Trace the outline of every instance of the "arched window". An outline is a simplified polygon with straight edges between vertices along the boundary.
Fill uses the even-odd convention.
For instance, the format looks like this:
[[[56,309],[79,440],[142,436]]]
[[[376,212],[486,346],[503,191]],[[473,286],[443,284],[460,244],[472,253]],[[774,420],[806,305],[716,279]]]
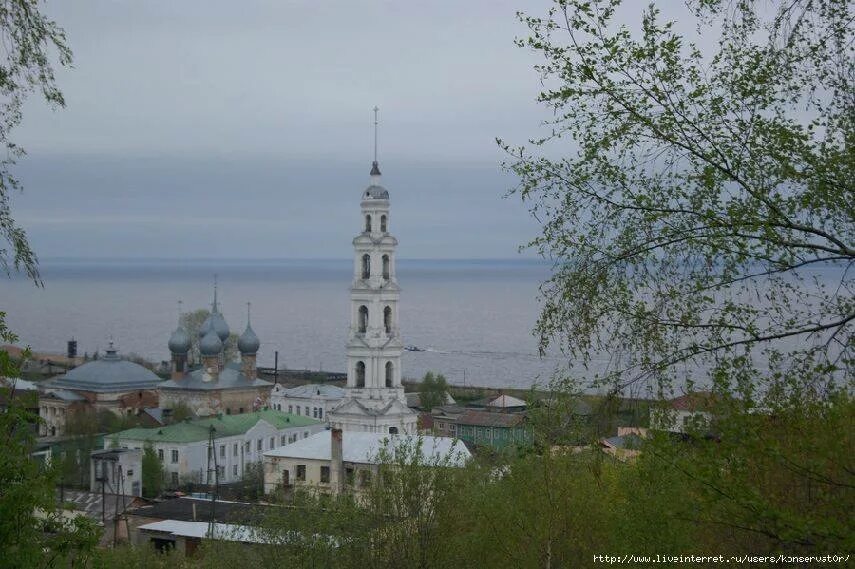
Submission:
[[[364,333],[367,331],[368,321],[368,308],[363,305],[359,307],[358,330],[360,333]]]
[[[393,385],[393,366],[392,362],[387,362],[385,365],[385,384],[387,388],[391,388]]]
[[[390,278],[390,259],[389,255],[383,255],[382,260],[382,270],[383,278],[387,280]]]
[[[364,254],[362,257],[362,279],[366,279],[370,278],[370,255]]]
[[[398,433],[398,428],[393,426],[391,427],[389,427],[389,434],[393,435],[397,435]]]
[[[391,334],[392,326],[392,311],[391,307],[387,306],[384,309],[384,324],[385,330],[387,334]]]
[[[381,232],[387,232],[387,217],[386,215],[382,215],[380,224],[381,224],[380,228]]]
[[[365,362],[359,361],[356,365],[356,387],[365,387]]]
[[[371,230],[372,222],[371,215],[366,215],[365,220],[365,232],[370,232]]]

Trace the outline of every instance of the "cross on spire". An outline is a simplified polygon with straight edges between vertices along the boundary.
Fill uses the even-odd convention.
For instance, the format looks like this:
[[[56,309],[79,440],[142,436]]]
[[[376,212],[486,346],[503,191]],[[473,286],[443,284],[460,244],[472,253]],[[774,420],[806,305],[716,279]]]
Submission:
[[[250,324],[251,318],[251,302],[246,302],[247,308],[247,326],[251,325]]]
[[[373,109],[374,113],[374,163],[377,163],[378,135],[378,117],[379,107],[375,105]]]
[[[218,310],[217,290],[218,286],[217,282],[218,276],[217,274],[214,274],[214,294],[212,306],[212,312],[216,313]]]

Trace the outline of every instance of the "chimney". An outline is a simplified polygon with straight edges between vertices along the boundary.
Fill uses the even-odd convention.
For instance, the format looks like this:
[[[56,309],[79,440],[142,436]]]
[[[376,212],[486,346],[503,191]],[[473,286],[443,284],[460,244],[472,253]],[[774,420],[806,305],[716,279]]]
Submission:
[[[343,433],[341,428],[331,428],[331,465],[330,472],[331,492],[336,495],[342,492],[343,488]]]
[[[247,380],[254,381],[257,377],[257,366],[256,353],[250,354],[241,354],[242,371]]]
[[[172,353],[171,379],[176,380],[184,379],[187,366],[187,354],[182,354]]]

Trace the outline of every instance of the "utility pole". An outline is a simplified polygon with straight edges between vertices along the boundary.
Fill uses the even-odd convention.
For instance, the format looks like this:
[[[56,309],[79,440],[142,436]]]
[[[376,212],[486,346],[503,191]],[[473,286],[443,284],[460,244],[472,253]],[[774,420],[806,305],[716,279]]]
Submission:
[[[208,534],[211,539],[215,539],[216,509],[216,503],[218,495],[218,478],[219,474],[215,442],[215,428],[212,424],[209,430],[208,459],[208,479],[209,491],[211,498],[211,517],[210,515]]]
[[[277,349],[274,353],[274,384],[278,384],[278,370],[279,352]]]

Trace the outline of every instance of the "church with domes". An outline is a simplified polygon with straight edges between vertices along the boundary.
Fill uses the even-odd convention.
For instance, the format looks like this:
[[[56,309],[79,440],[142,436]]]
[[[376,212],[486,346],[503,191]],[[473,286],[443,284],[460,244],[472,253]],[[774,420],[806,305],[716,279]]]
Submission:
[[[179,324],[167,343],[171,354],[171,378],[158,386],[160,407],[166,410],[172,410],[183,404],[198,416],[207,416],[219,414],[236,414],[255,411],[267,406],[271,388],[273,384],[258,378],[256,358],[261,342],[252,328],[248,307],[246,328],[238,340],[239,362],[227,361],[225,355],[225,344],[230,334],[230,329],[219,308],[216,285],[211,313],[199,329],[199,347],[201,364],[191,369],[189,359],[192,342],[188,331],[184,329],[179,318]]]

